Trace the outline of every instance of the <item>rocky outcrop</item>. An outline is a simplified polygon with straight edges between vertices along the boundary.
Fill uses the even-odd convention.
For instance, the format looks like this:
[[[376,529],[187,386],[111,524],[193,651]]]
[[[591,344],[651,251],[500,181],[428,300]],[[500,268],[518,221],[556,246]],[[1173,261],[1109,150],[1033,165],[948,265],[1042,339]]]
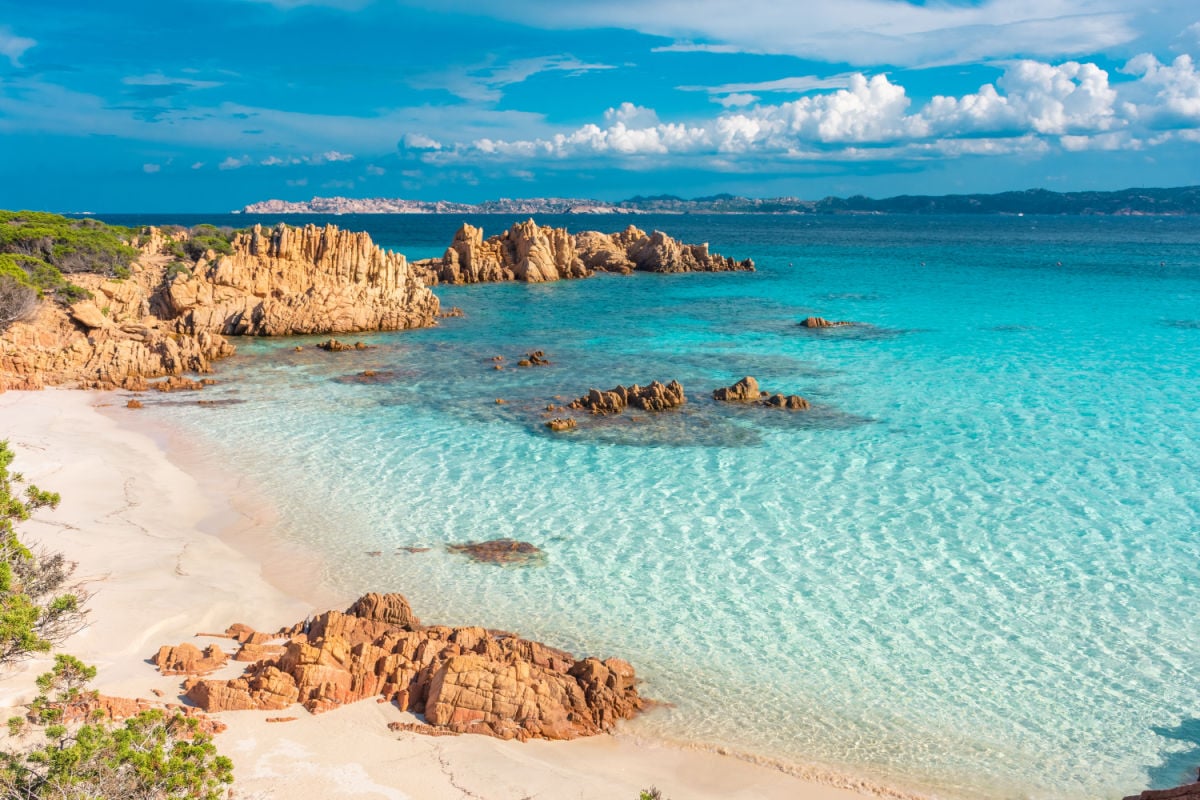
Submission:
[[[438,301],[402,255],[376,247],[368,234],[341,230],[334,226],[293,228],[282,224],[270,230],[257,226],[232,238],[232,254],[201,259],[189,275],[179,275],[157,296],[165,315],[176,320],[180,331],[263,336],[405,329],[433,325],[439,309]]]
[[[1128,796],[1123,800],[1200,800],[1200,782],[1191,783],[1168,789],[1158,790],[1146,790],[1136,795]]]
[[[515,224],[508,232],[485,240],[482,229],[468,224],[462,226],[441,260],[414,262],[428,283],[477,283],[516,280],[531,282],[553,281],[562,278],[583,278],[590,273],[575,254],[572,238],[565,229],[539,228],[533,220]]]
[[[85,318],[98,327],[89,327],[59,306],[44,302],[35,320],[14,324],[0,336],[0,389],[40,389],[48,385],[74,385],[84,388],[124,388],[138,390],[147,389],[146,378],[175,375],[186,372],[209,373],[214,360],[232,355],[234,348],[223,336],[206,333],[188,336],[179,335],[172,326],[152,317],[111,311],[100,319]],[[87,281],[88,276],[74,276],[77,282],[91,282],[99,299],[111,282]]]
[[[730,386],[717,389],[713,393],[713,398],[718,401],[752,404],[788,410],[806,410],[810,408],[809,402],[803,397],[796,395],[773,394],[761,390],[756,379],[751,376],[747,376]]]
[[[815,329],[831,328],[852,326],[855,323],[848,321],[831,321],[821,317],[817,317],[809,316],[799,324],[803,327]]]
[[[282,656],[255,662],[242,677],[227,681],[198,679],[186,683],[187,698],[207,712],[253,709],[278,710],[300,701],[313,714],[378,695],[424,717],[430,727],[442,732],[477,733],[508,739],[567,739],[609,731],[619,719],[629,719],[643,707],[632,666],[619,659],[574,658],[571,654],[503,632],[474,627],[421,626],[401,594],[368,594],[345,613],[332,611],[280,632],[289,638]]]
[[[163,645],[152,661],[164,675],[203,675],[214,671],[225,665],[229,660],[224,651],[214,645],[210,645],[203,652],[189,642],[175,646]]]
[[[435,324],[439,302],[403,256],[375,247],[367,234],[342,231],[333,226],[294,228],[282,225],[270,230],[257,227],[234,236],[231,255],[219,255],[210,250],[185,270],[169,252],[176,239],[152,228],[135,240],[143,252],[124,281],[79,272],[71,278],[93,296],[68,307],[44,302],[34,320],[16,323],[0,334],[0,389],[39,389],[46,385],[143,389],[147,378],[211,372],[212,362],[235,352],[228,335],[276,335],[405,329]]]
[[[543,366],[547,366],[551,363],[542,350],[537,350],[526,354],[524,358],[519,359],[517,363],[518,367]]]
[[[441,259],[418,260],[414,265],[428,283],[476,283],[506,281],[540,282],[587,277],[598,271],[624,273],[643,271],[668,273],[708,271],[754,270],[752,260],[739,261],[709,253],[707,244],[684,244],[659,231],[648,234],[631,225],[626,230],[612,234],[589,231],[571,235],[565,228],[539,227],[532,219],[517,224],[502,234],[484,240],[482,229],[464,224]]]
[[[216,734],[228,728],[224,723],[208,717],[197,709],[174,703],[163,703],[146,700],[107,696],[94,691],[85,691],[77,694],[69,700],[54,702],[47,704],[60,713],[59,721],[65,723],[94,722],[99,719],[119,721],[133,717],[145,711],[156,710],[164,712],[174,733],[184,739],[190,739],[194,733]],[[38,713],[31,710],[27,717],[32,723],[40,720]]]
[[[628,387],[621,385],[607,391],[592,389],[585,395],[573,401],[568,407],[577,410],[587,410],[594,414],[619,414],[627,407],[632,407],[647,411],[661,411],[679,407],[687,402],[683,387],[673,379],[668,385],[655,381],[644,387],[635,384]]]
[[[803,397],[796,395],[784,395],[776,394],[767,396],[762,402],[763,406],[791,410],[808,410],[810,406],[809,402]]]
[[[713,393],[713,399],[724,402],[756,402],[761,399],[762,393],[756,379],[751,376],[747,376],[731,386],[717,389]]]

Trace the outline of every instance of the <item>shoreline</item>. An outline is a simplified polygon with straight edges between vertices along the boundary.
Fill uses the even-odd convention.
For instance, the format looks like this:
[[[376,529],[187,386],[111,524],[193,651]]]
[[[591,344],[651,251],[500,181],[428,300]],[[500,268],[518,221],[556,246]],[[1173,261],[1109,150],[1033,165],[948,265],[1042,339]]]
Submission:
[[[120,394],[63,390],[0,394],[0,439],[8,438],[17,455],[15,467],[42,488],[61,493],[59,509],[41,512],[19,529],[28,541],[61,551],[80,565],[76,575],[92,593],[88,626],[60,648],[100,668],[95,686],[108,694],[147,698],[156,688],[169,699],[178,694],[180,679],[160,676],[147,659],[163,644],[223,642],[193,637],[197,631],[220,630],[237,621],[268,631],[329,608],[345,607],[319,579],[318,557],[298,551],[274,532],[269,501],[239,473],[219,469],[169,427],[118,414]],[[618,734],[561,742],[508,742],[472,735],[435,737],[387,731],[387,722],[416,720],[393,706],[363,701],[316,717],[298,707],[286,711],[297,721],[270,725],[259,711],[216,714],[230,728],[216,738],[217,747],[235,761],[236,791],[243,797],[287,796],[293,800],[342,796],[400,798],[571,796],[631,800],[655,784],[669,798],[740,798],[844,800],[869,794],[897,797],[910,796],[841,776],[804,777],[696,745],[679,745]],[[45,669],[48,658],[28,660],[0,681],[0,698],[10,708],[32,697],[32,677]]]

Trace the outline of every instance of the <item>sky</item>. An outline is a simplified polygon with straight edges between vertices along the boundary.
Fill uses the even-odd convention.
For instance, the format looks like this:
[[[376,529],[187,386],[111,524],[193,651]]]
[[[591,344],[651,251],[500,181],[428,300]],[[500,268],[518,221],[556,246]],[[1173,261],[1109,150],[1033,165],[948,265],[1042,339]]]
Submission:
[[[580,197],[614,201],[638,195],[801,197],[989,192],[1040,187],[1060,191],[1200,184],[1200,5],[1193,0],[735,0],[153,0],[0,0],[0,207],[72,211],[227,211],[264,199],[304,200],[314,196],[383,197],[470,202],[506,197]]]

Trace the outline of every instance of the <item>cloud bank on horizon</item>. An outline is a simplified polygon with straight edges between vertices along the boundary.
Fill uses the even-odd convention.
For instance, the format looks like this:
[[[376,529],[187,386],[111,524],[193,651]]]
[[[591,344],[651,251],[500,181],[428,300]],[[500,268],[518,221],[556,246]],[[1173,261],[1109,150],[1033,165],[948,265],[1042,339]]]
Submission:
[[[0,0],[0,131],[5,151],[21,157],[0,162],[0,205],[63,208],[212,210],[276,196],[295,200],[316,193],[473,201],[501,196],[564,195],[619,199],[635,194],[828,195],[994,191],[1040,185],[1061,190],[1200,183],[1200,10],[1184,0],[1166,0],[1154,7],[1112,0],[846,1],[839,3],[701,0],[610,0],[601,4],[519,0],[487,5],[459,0],[178,0],[167,8],[139,0],[104,10],[85,0],[59,0],[53,9]]]

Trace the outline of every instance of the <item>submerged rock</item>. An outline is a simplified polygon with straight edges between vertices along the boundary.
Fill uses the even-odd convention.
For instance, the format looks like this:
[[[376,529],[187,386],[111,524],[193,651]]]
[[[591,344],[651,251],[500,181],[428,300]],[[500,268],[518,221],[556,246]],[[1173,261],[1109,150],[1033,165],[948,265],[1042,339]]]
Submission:
[[[533,544],[509,538],[502,538],[493,540],[445,545],[448,552],[466,555],[474,561],[482,563],[523,566],[538,563],[544,560],[544,552]]]
[[[358,373],[338,376],[331,379],[335,382],[345,384],[380,384],[393,382],[399,377],[398,373],[394,371],[366,369]]]
[[[609,731],[618,720],[631,718],[646,705],[637,693],[635,669],[622,659],[576,658],[569,653],[507,633],[476,627],[422,626],[401,594],[367,594],[344,613],[333,610],[280,632],[290,638],[282,655],[252,664],[241,677],[226,681],[198,679],[187,683],[187,698],[206,711],[255,709],[278,710],[298,701],[315,714],[375,695],[396,703],[403,710],[424,715],[429,733],[476,733],[507,739],[569,739]]]
[[[215,380],[208,378],[195,380],[182,376],[170,376],[162,380],[147,384],[147,387],[160,392],[189,391],[199,390],[215,384]]]

